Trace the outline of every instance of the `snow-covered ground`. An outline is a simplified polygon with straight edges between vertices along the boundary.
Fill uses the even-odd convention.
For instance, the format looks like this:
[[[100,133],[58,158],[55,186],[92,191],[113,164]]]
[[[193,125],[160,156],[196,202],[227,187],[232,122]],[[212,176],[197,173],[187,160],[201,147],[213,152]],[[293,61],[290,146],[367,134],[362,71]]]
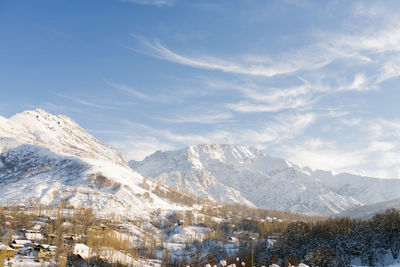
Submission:
[[[5,260],[5,266],[28,267],[36,267],[34,266],[43,267],[41,266],[48,267],[52,267],[55,265],[54,264],[47,262],[40,261],[42,262],[35,261],[33,257],[29,257],[17,255],[15,257],[10,259],[10,261]]]

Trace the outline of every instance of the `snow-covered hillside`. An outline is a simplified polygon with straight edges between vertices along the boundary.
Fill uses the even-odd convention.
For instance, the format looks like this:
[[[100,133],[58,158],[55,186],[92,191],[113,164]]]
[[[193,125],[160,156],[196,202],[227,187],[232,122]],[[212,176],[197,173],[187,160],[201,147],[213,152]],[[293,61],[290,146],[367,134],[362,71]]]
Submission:
[[[374,215],[378,213],[382,213],[388,210],[389,209],[395,209],[400,210],[400,198],[396,198],[398,199],[394,199],[387,201],[369,204],[361,206],[357,206],[349,209],[337,215],[340,217],[350,217],[355,218],[368,219],[372,217]]]
[[[131,167],[143,175],[155,179],[163,184],[178,188],[210,199],[232,203],[238,203],[270,209],[284,210],[308,214],[320,214],[327,215],[336,214],[355,206],[385,201],[400,197],[400,180],[394,179],[381,179],[364,177],[344,173],[340,174],[303,167],[282,159],[272,157],[259,150],[250,147],[229,145],[199,145],[188,147],[180,150],[163,152],[159,151],[147,157],[142,162],[129,161]]]
[[[123,159],[119,152],[103,144],[85,131],[74,121],[63,115],[55,116],[38,109],[33,111],[26,111],[15,115],[8,119],[0,117],[0,203],[30,203],[57,204],[63,199],[67,205],[91,207],[103,211],[129,211],[133,213],[145,212],[154,208],[179,209],[179,206],[164,200],[151,191],[158,185],[149,179],[143,185],[143,177],[131,169]]]

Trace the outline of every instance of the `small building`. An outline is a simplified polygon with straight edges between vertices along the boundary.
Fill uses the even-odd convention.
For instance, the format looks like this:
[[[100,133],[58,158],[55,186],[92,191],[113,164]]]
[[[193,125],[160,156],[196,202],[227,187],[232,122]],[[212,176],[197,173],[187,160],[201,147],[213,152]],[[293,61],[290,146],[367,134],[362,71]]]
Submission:
[[[31,240],[16,239],[14,240],[13,240],[10,246],[11,246],[17,253],[20,248],[23,248],[29,244],[33,242],[29,241]]]
[[[35,249],[39,249],[44,250],[51,252],[54,252],[55,251],[57,247],[55,245],[45,244],[40,244],[36,246]]]
[[[76,238],[74,234],[70,234],[68,235],[64,235],[63,237],[65,241],[74,241]]]
[[[8,246],[1,243],[0,244],[0,251],[5,251],[6,254],[4,255],[7,257],[14,257],[14,249]]]
[[[77,243],[76,245],[75,243],[73,254],[78,255],[84,259],[85,259],[89,258],[90,248],[86,245],[82,243]]]
[[[47,244],[40,244],[35,247],[35,250],[37,254],[37,258],[40,259],[47,259],[53,256],[56,250],[56,246]]]
[[[24,236],[25,234],[25,238],[31,240],[43,240],[46,238],[39,232],[41,231],[33,230],[26,230]]]
[[[231,244],[237,244],[239,241],[239,239],[235,237],[229,237],[228,239],[228,243]]]
[[[39,223],[38,223],[34,225],[31,230],[36,230],[34,231],[40,232],[41,228],[42,230],[42,225]]]

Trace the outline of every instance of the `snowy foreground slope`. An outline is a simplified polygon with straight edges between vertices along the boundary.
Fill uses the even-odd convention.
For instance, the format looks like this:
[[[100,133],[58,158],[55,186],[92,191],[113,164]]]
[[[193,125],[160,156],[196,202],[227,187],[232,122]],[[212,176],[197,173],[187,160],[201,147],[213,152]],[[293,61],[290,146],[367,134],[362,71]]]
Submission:
[[[143,177],[131,169],[123,159],[119,152],[103,144],[89,134],[74,121],[64,115],[54,116],[39,109],[32,111],[26,111],[15,115],[8,119],[0,117],[0,203],[27,203],[58,204],[63,199],[67,205],[90,207],[105,212],[129,211],[137,213],[142,211],[146,212],[155,208],[172,209],[179,209],[180,207],[163,199],[152,193],[152,189],[157,185],[149,179],[143,187]]]
[[[309,214],[331,215],[340,213],[352,207],[386,201],[400,197],[400,180],[394,179],[382,179],[365,177],[344,173],[338,175],[328,171],[314,170],[294,164],[286,160],[275,158],[256,149],[244,146],[222,145],[199,145],[188,147],[180,150],[163,152],[158,151],[139,162],[129,161],[130,166],[144,176],[150,177],[164,184],[174,187],[214,200],[232,203],[238,203],[265,208]]]

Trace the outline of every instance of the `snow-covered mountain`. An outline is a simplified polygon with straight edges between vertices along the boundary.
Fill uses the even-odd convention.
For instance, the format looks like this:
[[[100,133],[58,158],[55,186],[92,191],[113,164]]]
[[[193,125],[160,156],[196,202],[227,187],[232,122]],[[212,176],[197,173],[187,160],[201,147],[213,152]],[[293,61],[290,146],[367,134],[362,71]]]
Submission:
[[[57,204],[63,199],[67,205],[91,207],[101,211],[129,211],[133,213],[138,213],[156,208],[170,208],[179,209],[180,205],[172,203],[153,193],[155,186],[160,190],[169,190],[147,179],[144,184],[144,178],[139,174],[131,169],[123,159],[119,152],[112,148],[103,144],[84,130],[74,121],[63,115],[55,116],[38,109],[31,111],[26,111],[15,115],[7,119],[0,116],[0,203],[30,203]]]
[[[137,213],[144,212],[157,208],[168,209],[181,209],[182,205],[166,199],[169,189],[160,185],[166,185],[216,201],[311,214],[337,214],[354,207],[378,203],[400,198],[400,179],[379,179],[347,174],[339,174],[302,167],[285,160],[276,158],[250,147],[227,145],[205,145],[191,146],[180,150],[154,153],[141,162],[133,161],[126,163],[119,152],[97,140],[71,119],[62,115],[55,116],[38,109],[20,113],[8,118],[0,117],[0,203],[16,203],[39,202],[45,204],[57,204],[63,199],[67,205],[86,206],[105,211],[129,211]],[[156,193],[156,189],[167,193]]]
[[[144,176],[150,177],[164,184],[214,200],[232,203],[238,203],[270,209],[289,211],[308,214],[317,214],[326,215],[337,214],[352,207],[386,201],[400,197],[400,179],[382,179],[365,177],[344,173],[338,174],[299,166],[286,160],[272,157],[259,150],[250,147],[229,145],[199,145],[188,147],[180,150],[163,152],[158,151],[139,162],[129,161],[130,166]]]
[[[355,218],[368,219],[372,217],[374,215],[378,213],[382,213],[389,209],[395,209],[400,210],[400,198],[396,198],[398,199],[394,199],[387,201],[369,204],[361,206],[357,206],[349,209],[339,214],[338,213],[338,217],[350,217]]]

